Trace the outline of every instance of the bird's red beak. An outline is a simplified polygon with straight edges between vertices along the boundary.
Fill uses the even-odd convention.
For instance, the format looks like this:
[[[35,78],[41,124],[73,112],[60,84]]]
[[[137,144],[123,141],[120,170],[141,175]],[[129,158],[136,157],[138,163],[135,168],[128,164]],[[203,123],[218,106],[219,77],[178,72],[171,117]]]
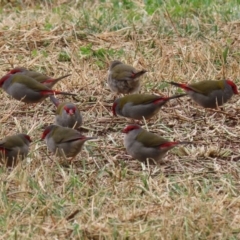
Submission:
[[[69,109],[69,113],[68,111],[69,115],[74,115],[74,113],[73,109]]]

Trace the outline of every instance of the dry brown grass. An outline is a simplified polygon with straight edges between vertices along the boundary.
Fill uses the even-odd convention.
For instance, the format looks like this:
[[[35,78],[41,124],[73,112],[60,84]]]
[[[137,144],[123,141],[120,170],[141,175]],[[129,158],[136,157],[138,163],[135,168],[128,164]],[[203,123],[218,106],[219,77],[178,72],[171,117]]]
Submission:
[[[129,121],[123,118],[113,118],[111,113],[112,95],[106,85],[106,77],[109,60],[117,58],[140,69],[143,68],[149,70],[142,82],[142,91],[167,95],[173,94],[178,90],[162,82],[168,80],[189,82],[227,77],[238,81],[239,73],[239,21],[224,22],[217,14],[213,24],[206,22],[204,16],[200,15],[196,18],[175,20],[161,9],[151,16],[145,13],[141,1],[135,0],[136,10],[122,9],[122,15],[115,19],[102,16],[101,7],[110,11],[113,7],[113,3],[71,1],[65,6],[66,1],[60,1],[53,4],[35,4],[31,1],[25,1],[21,4],[13,2],[5,3],[0,22],[0,76],[4,75],[11,67],[22,66],[34,69],[55,77],[70,73],[71,77],[56,85],[55,89],[78,93],[78,105],[84,117],[84,134],[98,136],[98,141],[88,142],[72,167],[59,164],[58,159],[48,155],[45,144],[39,141],[43,127],[52,123],[54,118],[54,107],[48,99],[35,107],[17,102],[2,91],[1,118],[1,137],[18,132],[28,132],[35,141],[31,146],[30,156],[13,170],[1,169],[0,225],[1,239],[171,239],[240,239],[239,161],[240,157],[239,142],[239,98],[234,96],[221,113],[202,109],[187,98],[171,102],[161,110],[158,116],[148,122],[146,127],[151,131],[170,139],[194,141],[194,145],[175,149],[170,152],[160,166],[144,166],[127,155],[123,146],[121,130]],[[200,29],[189,34],[183,34],[183,30],[188,23]],[[132,24],[128,23],[127,16],[134,13],[142,15],[143,19],[131,18]],[[79,48],[84,46],[87,50],[92,43],[90,55],[83,55]],[[229,46],[227,62],[224,62],[223,51]],[[117,24],[125,26],[118,30],[113,30]],[[61,8],[60,14],[52,9],[58,6]],[[99,49],[105,49],[104,55],[99,54]],[[68,55],[68,61],[59,61]],[[217,25],[219,30],[214,32],[214,24]]]

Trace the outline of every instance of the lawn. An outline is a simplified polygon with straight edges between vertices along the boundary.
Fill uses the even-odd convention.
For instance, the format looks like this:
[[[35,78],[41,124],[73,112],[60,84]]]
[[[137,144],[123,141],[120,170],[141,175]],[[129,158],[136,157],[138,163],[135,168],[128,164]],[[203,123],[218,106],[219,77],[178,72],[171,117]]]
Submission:
[[[148,71],[142,78],[141,93],[154,93],[167,96],[183,92],[165,81],[192,82],[208,80],[232,79],[239,87],[240,61],[240,0],[215,1],[211,0],[165,0],[138,0],[60,1],[3,0],[0,4],[0,72],[1,76],[14,67],[23,66],[56,77],[70,73],[72,75],[56,85],[55,89],[76,93],[76,100],[62,95],[59,101],[74,101],[82,112],[84,123],[81,131],[88,136],[98,136],[97,140],[88,142],[72,164],[49,154],[45,142],[39,141],[44,128],[54,122],[55,107],[49,99],[34,105],[18,102],[1,90],[1,102],[0,138],[19,132],[28,133],[34,141],[28,157],[14,169],[0,168],[0,239],[179,239],[224,239],[229,240],[240,239],[240,147],[240,119],[239,97],[235,96],[220,110],[203,109],[187,97],[171,101],[163,107],[157,116],[142,124],[144,128],[171,140],[192,141],[192,145],[178,147],[170,151],[159,165],[145,165],[128,155],[123,145],[123,135],[121,131],[131,120],[120,117],[113,117],[111,110],[114,94],[110,92],[106,80],[110,61],[118,59],[139,69],[144,69]]]

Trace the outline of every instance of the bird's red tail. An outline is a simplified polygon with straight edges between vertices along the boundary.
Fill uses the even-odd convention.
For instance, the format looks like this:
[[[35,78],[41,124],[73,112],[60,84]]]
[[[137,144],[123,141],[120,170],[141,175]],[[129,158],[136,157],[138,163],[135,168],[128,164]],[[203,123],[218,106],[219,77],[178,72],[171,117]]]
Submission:
[[[56,91],[58,90],[54,90],[48,89],[50,90],[42,90],[41,93],[43,95],[49,95],[47,96],[51,95],[55,95],[53,94],[59,95],[57,94],[67,95],[76,96],[76,94],[66,92]]]
[[[181,88],[187,91],[190,91],[188,90],[192,91],[192,90],[188,85],[183,83],[169,82],[170,84]]]
[[[160,145],[161,150],[163,148],[169,148],[177,146],[175,145],[186,144],[192,144],[192,142],[167,142]]]
[[[163,148],[170,148],[175,146],[179,144],[179,142],[167,142],[160,145],[161,150]]]

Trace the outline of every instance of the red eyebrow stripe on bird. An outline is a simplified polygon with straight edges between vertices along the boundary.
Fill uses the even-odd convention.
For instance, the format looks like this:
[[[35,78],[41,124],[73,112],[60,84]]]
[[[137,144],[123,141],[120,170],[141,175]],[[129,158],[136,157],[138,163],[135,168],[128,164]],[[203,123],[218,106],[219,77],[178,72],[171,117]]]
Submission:
[[[13,69],[7,74],[13,74],[21,72],[24,72],[20,69]]]

